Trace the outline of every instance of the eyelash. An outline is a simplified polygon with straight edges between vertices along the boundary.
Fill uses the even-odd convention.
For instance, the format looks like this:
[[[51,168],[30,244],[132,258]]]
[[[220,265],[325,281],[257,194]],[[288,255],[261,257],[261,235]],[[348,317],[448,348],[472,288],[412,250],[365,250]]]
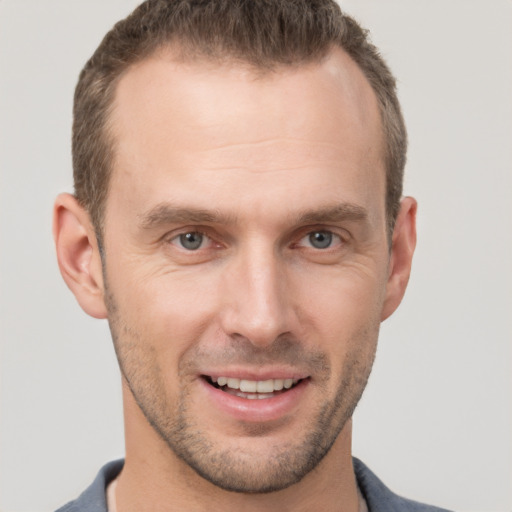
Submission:
[[[311,249],[320,252],[326,252],[334,250],[341,245],[344,245],[346,242],[345,238],[329,229],[324,229],[319,228],[315,229],[308,229],[308,231],[302,233],[298,241],[291,246],[294,248],[300,248]],[[215,242],[213,238],[203,231],[196,229],[194,230],[183,231],[168,238],[168,243],[178,246],[182,250],[192,253],[204,249],[203,244]],[[182,238],[188,235],[198,235],[202,237],[199,245],[195,248],[190,248],[184,247]],[[329,239],[327,247],[314,247],[311,240],[312,236],[318,234],[326,235]],[[308,239],[310,243],[304,244],[303,242]]]
[[[208,241],[213,242],[213,239],[209,235],[204,232],[200,230],[188,230],[190,231],[185,231],[174,235],[168,239],[168,243],[175,245],[179,245],[180,249],[189,252],[194,252],[198,251],[203,248],[204,243]],[[199,246],[195,249],[188,249],[184,247],[182,242],[180,242],[181,238],[188,235],[199,235],[203,237]]]
[[[314,249],[321,252],[325,252],[329,250],[333,250],[337,247],[344,244],[344,239],[338,234],[328,229],[314,229],[316,230],[309,231],[303,236],[301,237],[299,241],[296,245]],[[313,235],[327,235],[328,241],[328,245],[325,247],[314,247],[312,239]],[[302,245],[302,242],[305,240],[309,241],[307,245]],[[317,240],[321,243],[322,243],[322,240]]]

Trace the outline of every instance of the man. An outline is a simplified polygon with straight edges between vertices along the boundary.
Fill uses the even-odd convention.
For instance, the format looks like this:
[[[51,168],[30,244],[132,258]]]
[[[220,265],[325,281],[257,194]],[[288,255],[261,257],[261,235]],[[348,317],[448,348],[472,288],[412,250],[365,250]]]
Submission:
[[[61,194],[55,204],[54,231],[61,274],[84,310],[93,317],[108,318],[122,375],[127,459],[105,466],[91,487],[61,511],[108,511],[291,510],[354,511],[439,510],[394,496],[351,452],[351,417],[365,387],[374,358],[380,322],[393,313],[405,293],[415,244],[415,200],[401,197],[406,135],[391,73],[361,28],[331,1],[250,0],[148,0],[109,32],[82,72],[75,94],[73,145],[75,196]]]

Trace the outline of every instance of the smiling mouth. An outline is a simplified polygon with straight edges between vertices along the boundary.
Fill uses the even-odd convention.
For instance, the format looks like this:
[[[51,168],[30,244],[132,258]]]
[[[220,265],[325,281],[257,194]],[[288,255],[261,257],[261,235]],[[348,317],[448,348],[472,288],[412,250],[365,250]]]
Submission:
[[[271,379],[258,381],[226,377],[222,376],[220,377],[202,376],[210,385],[227,393],[241,398],[250,399],[268,399],[287,392],[305,379]]]

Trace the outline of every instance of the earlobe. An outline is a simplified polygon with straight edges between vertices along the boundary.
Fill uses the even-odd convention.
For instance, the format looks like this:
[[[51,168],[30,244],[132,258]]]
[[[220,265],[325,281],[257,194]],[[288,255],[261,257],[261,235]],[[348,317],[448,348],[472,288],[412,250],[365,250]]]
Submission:
[[[381,321],[385,320],[396,310],[402,299],[405,293],[411,271],[412,259],[416,244],[416,221],[417,203],[415,199],[411,197],[402,198],[400,211],[396,221],[392,239],[392,245],[389,266],[388,279],[386,289],[386,294],[381,316]]]
[[[83,310],[88,314],[96,318],[107,318],[107,312],[104,300],[104,288],[101,259],[94,229],[89,216],[85,210],[71,194],[62,194],[57,197],[54,205],[53,232],[60,271],[67,285],[73,293]]]

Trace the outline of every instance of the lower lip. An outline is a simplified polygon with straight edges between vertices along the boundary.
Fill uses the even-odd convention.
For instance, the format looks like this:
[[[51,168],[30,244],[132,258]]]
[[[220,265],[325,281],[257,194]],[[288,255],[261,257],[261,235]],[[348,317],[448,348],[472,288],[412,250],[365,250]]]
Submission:
[[[211,385],[203,378],[200,379],[203,388],[208,395],[209,402],[219,410],[237,420],[248,422],[268,422],[278,420],[294,412],[303,398],[309,384],[309,379],[304,379],[287,391],[268,398],[258,399],[249,399],[236,396],[223,391]]]

